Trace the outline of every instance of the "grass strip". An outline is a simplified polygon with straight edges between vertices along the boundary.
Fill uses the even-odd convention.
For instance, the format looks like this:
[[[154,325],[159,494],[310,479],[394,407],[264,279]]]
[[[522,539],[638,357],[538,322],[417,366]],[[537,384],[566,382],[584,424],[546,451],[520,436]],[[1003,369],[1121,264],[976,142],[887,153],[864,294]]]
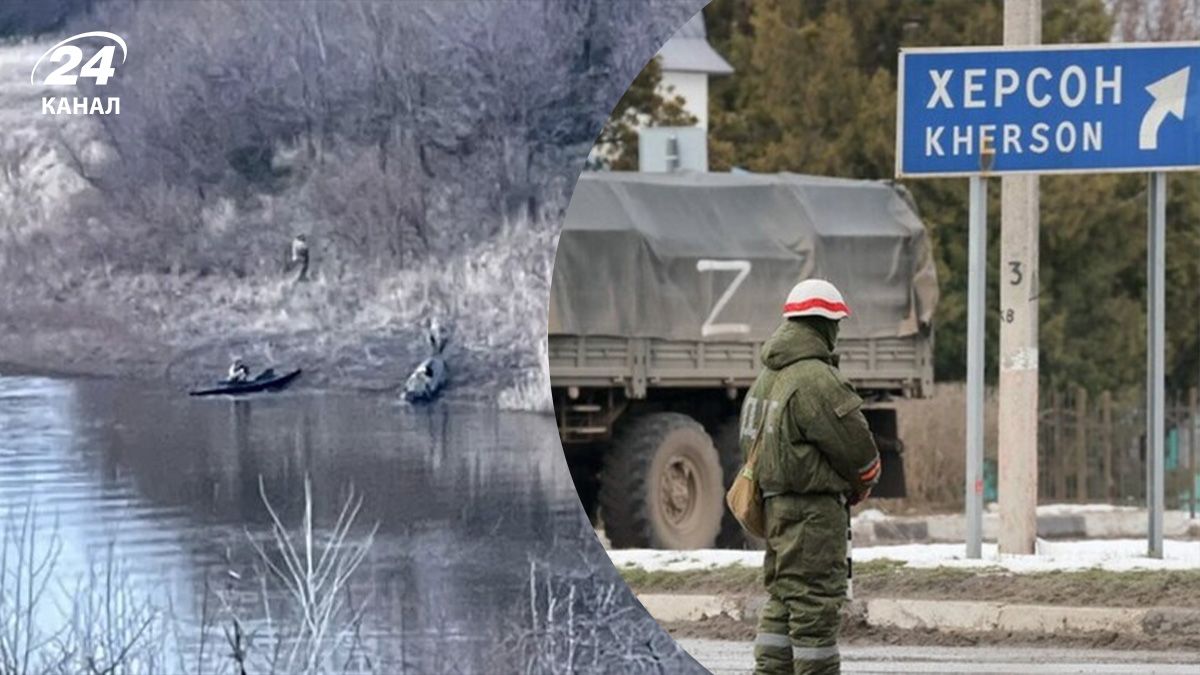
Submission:
[[[1152,570],[1112,571],[1097,569],[1016,574],[997,567],[971,568],[934,567],[930,568],[911,567],[894,560],[875,560],[855,564],[854,593],[859,598],[877,597],[993,601],[1017,603],[1083,606],[1200,608],[1200,570]],[[761,570],[756,567],[731,565],[700,570],[676,571],[649,571],[636,567],[622,567],[619,572],[634,591],[640,593],[676,593],[746,595],[762,593]]]

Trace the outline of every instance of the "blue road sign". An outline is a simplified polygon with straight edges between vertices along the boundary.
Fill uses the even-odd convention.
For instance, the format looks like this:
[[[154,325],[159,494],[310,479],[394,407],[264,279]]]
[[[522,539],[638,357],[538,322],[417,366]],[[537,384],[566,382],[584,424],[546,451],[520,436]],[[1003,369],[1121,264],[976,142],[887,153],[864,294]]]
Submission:
[[[900,51],[897,120],[897,176],[940,176],[988,173],[1061,173],[1182,170],[1200,167],[1200,43],[1163,43],[1159,44],[1047,45],[1032,47],[908,49]]]

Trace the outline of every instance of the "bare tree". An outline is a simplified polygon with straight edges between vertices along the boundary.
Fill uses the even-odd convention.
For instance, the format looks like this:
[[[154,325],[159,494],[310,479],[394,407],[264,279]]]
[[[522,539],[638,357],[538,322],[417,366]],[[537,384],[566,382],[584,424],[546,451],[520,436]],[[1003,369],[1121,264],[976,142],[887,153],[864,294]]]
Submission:
[[[119,160],[89,169],[75,162],[96,191],[80,207],[149,237],[139,239],[161,254],[163,267],[228,269],[243,274],[264,262],[245,253],[290,232],[296,219],[312,221],[338,258],[392,263],[461,246],[463,234],[476,239],[494,235],[505,220],[561,214],[571,175],[577,172],[609,109],[658,43],[699,2],[656,2],[649,22],[642,3],[563,3],[550,0],[513,4],[492,2],[434,3],[211,2],[152,5],[114,0],[97,11],[137,39],[140,52],[156,56],[133,61],[112,87],[127,100],[121,116],[104,119],[101,137]],[[238,221],[222,230],[205,217],[215,200],[231,198],[237,206]]]
[[[1110,6],[1115,22],[1116,37],[1123,41],[1172,41],[1193,40],[1200,36],[1200,4],[1193,0],[1110,0]]]

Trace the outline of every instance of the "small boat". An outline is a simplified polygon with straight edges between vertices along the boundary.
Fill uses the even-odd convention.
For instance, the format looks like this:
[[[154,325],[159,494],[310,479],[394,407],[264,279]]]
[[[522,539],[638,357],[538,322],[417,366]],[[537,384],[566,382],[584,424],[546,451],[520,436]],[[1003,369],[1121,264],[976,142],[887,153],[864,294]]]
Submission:
[[[439,357],[435,356],[426,359],[419,365],[406,381],[403,391],[404,399],[410,402],[423,402],[432,401],[438,394],[446,382],[446,368],[444,360]]]
[[[233,382],[226,380],[221,381],[214,387],[206,389],[194,390],[188,393],[192,396],[232,395],[246,394],[267,391],[277,391],[286,388],[301,374],[302,369],[296,369],[281,375],[269,368],[253,379],[239,382]]]

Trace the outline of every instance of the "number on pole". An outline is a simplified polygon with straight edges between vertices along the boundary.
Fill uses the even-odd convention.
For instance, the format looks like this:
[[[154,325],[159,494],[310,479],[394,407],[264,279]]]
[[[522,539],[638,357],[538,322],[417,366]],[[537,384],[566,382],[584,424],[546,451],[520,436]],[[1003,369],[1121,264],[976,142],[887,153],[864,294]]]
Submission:
[[[1011,261],[1009,262],[1011,277],[1010,284],[1015,286],[1020,284],[1023,280],[1023,273],[1021,270],[1021,263],[1018,261]]]

